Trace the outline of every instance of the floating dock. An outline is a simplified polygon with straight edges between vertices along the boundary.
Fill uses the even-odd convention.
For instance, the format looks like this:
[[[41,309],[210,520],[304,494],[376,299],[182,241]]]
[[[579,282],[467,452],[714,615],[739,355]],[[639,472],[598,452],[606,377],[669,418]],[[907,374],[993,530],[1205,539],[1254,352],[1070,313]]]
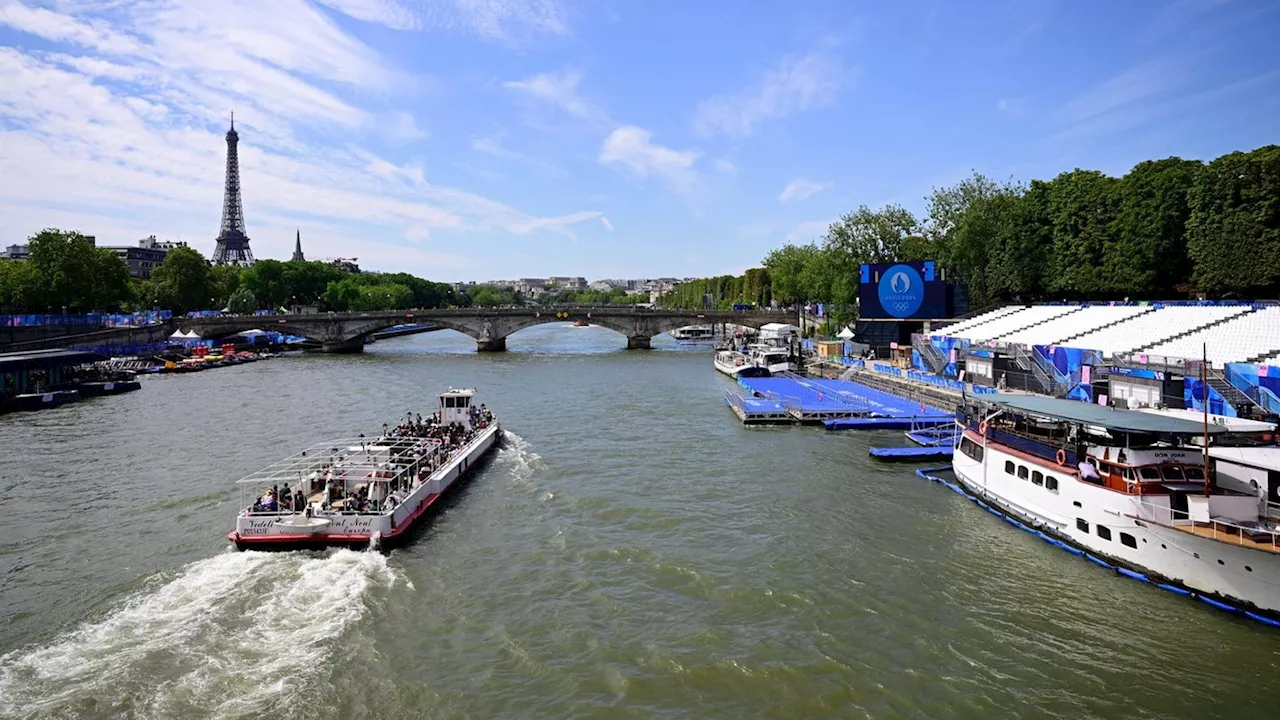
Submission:
[[[792,423],[792,418],[782,403],[768,398],[752,397],[745,397],[741,394],[725,391],[725,402],[745,425],[760,424],[788,424]]]
[[[948,446],[938,446],[934,447],[913,447],[891,448],[870,447],[869,454],[872,458],[884,461],[892,461],[915,462],[927,460],[946,460],[952,457],[953,449]]]
[[[909,400],[853,382],[835,379],[805,378],[787,372],[777,376],[761,378],[739,378],[738,383],[754,397],[767,399],[783,406],[794,421],[804,424],[826,423],[830,421],[862,419],[895,419],[904,423],[890,427],[877,423],[861,426],[870,429],[905,429],[913,427],[912,423],[928,422],[947,423],[952,422],[952,413]]]

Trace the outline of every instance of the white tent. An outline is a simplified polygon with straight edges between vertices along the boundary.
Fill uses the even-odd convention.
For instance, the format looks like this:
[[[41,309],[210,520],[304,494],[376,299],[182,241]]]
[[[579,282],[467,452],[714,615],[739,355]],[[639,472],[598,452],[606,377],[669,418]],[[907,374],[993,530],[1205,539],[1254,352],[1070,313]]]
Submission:
[[[843,339],[847,340],[853,338],[855,334],[850,328],[846,326],[841,331],[837,336]]]
[[[201,337],[193,330],[185,332],[179,330],[169,336],[170,339],[197,339]]]

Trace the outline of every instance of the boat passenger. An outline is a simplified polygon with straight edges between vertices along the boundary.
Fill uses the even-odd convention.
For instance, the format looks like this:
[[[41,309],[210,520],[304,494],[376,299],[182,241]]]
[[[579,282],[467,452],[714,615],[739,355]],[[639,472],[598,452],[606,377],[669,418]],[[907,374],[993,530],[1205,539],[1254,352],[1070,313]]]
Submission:
[[[1096,467],[1091,461],[1086,458],[1079,463],[1078,467],[1081,479],[1085,481],[1101,485],[1102,479]]]

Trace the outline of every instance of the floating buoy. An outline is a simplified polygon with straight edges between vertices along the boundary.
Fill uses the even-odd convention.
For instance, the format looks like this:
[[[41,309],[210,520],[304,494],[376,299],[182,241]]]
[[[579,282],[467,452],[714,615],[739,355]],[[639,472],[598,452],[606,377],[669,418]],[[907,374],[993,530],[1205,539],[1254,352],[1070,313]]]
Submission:
[[[1066,462],[1066,455],[1065,450],[1061,449],[1057,450],[1056,459],[1058,466],[1065,466]]]

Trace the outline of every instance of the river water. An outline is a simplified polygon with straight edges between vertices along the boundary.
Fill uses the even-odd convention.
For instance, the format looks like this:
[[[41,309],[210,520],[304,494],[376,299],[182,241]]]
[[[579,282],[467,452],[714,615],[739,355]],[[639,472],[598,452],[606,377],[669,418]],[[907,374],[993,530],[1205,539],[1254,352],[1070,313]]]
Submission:
[[[363,356],[300,356],[189,375],[146,377],[143,391],[0,420],[0,717],[97,718],[657,718],[962,717],[985,718],[1277,717],[1280,706],[1280,633],[1116,576],[1015,530],[907,468],[870,463],[866,446],[901,442],[900,433],[842,434],[811,428],[742,428],[721,400],[731,383],[714,371],[708,353],[656,340],[654,351],[624,351],[624,338],[601,328],[540,326],[511,337],[506,354],[478,356],[470,339],[448,331],[378,342]],[[426,413],[447,385],[476,386],[508,430],[505,445],[411,546],[389,553],[237,554],[224,539],[240,502],[233,480],[320,439],[375,431],[410,410]]]

